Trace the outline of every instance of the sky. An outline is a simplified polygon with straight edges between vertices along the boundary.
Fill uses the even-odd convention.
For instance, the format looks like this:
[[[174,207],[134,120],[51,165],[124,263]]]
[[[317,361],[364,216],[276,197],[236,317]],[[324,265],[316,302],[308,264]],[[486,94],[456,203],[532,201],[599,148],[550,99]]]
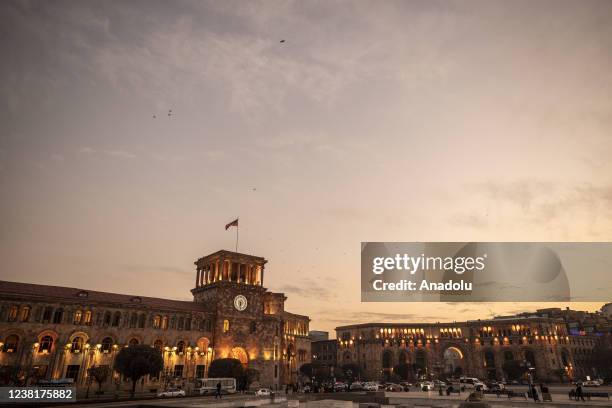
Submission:
[[[268,258],[264,286],[288,295],[286,310],[311,316],[311,329],[332,330],[338,325],[379,321],[459,321],[564,304],[488,303],[360,303],[360,248],[363,241],[612,241],[612,6],[610,1],[173,1],[9,1],[0,1],[0,258],[0,279],[189,300],[198,257],[235,246],[235,230],[224,231],[224,224],[240,216],[239,251]],[[597,310],[603,302],[570,304],[575,309]]]

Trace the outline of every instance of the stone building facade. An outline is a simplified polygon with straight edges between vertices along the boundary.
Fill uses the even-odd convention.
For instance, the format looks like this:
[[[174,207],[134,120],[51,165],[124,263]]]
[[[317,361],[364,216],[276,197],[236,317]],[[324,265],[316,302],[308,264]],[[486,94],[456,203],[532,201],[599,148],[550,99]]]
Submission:
[[[562,369],[570,379],[574,377],[575,363],[573,341],[562,319],[536,317],[515,317],[450,323],[394,324],[376,323],[344,326],[336,328],[338,345],[338,365],[357,364],[360,368],[363,377],[367,379],[382,379],[393,374],[394,367],[405,362],[413,366],[413,376],[428,374],[438,377],[466,375],[483,379],[502,379],[506,377],[502,367],[507,360],[517,360],[530,368],[534,378],[544,380],[559,380],[558,374]]]
[[[285,294],[269,292],[263,285],[266,260],[260,257],[227,251],[219,251],[196,260],[196,282],[192,292],[194,301],[181,301],[101,292],[90,290],[0,281],[0,367],[3,373],[0,382],[8,382],[7,373],[16,373],[16,378],[29,383],[40,380],[73,379],[80,392],[88,385],[87,370],[93,366],[105,365],[112,369],[118,350],[130,344],[146,344],[159,349],[163,353],[164,369],[157,378],[146,378],[137,389],[144,392],[158,390],[169,383],[186,388],[195,387],[196,379],[207,377],[209,364],[215,359],[228,357],[237,358],[247,367],[257,369],[260,374],[259,384],[276,389],[298,380],[299,366],[310,361],[309,317],[284,311]],[[130,387],[114,371],[104,389],[115,390]]]

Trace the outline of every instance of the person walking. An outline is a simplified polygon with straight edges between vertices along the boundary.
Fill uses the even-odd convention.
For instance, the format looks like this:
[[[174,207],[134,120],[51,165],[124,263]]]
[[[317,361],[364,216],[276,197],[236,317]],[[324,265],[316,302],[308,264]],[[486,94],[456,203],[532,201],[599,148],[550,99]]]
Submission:
[[[216,386],[216,390],[215,399],[219,398],[220,400],[221,398],[221,391],[222,385],[221,387],[221,382],[218,382]]]
[[[578,401],[579,397],[583,402],[585,401],[582,389],[582,385],[580,384],[578,384],[576,388],[575,396],[575,400]]]
[[[539,400],[538,396],[538,392],[535,386],[533,384],[531,387],[532,397],[535,403],[536,401],[536,404]]]

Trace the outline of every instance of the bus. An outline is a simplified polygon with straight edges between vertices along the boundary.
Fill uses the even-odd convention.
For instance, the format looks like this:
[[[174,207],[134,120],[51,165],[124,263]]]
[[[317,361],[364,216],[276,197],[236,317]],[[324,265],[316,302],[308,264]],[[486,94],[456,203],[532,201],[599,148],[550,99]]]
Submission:
[[[201,378],[196,380],[197,382],[197,386],[196,391],[199,390],[200,395],[211,395],[216,393],[217,385],[220,381],[221,385],[221,393],[226,394],[234,394],[236,391],[236,378]]]

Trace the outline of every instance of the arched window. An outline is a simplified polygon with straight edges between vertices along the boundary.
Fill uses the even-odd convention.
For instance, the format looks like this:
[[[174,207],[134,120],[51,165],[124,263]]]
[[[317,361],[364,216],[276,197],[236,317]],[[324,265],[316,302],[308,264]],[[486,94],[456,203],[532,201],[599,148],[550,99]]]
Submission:
[[[139,344],[139,343],[138,339],[134,338],[133,338],[129,341],[128,345],[130,346],[134,346]]]
[[[112,324],[113,327],[117,327],[120,325],[121,317],[121,312],[116,311],[113,317]]]
[[[187,317],[185,320],[185,330],[191,330],[191,326],[192,322],[191,318]]]
[[[184,328],[184,317],[179,317],[177,325],[177,329],[179,330],[183,330]]]
[[[82,315],[82,314],[81,310],[77,310],[74,314],[73,320],[73,324],[77,325],[81,323]]]
[[[71,351],[74,353],[80,353],[83,347],[83,339],[80,337],[78,336],[74,338],[73,339],[71,343]]]
[[[230,323],[227,319],[223,321],[223,332],[225,333],[229,332],[230,328]]]
[[[392,355],[391,351],[388,350],[383,353],[382,360],[383,369],[390,369],[392,366]]]
[[[108,311],[104,313],[103,325],[106,326],[110,325],[111,321],[111,312]]]
[[[63,309],[59,308],[60,309],[56,309],[56,310],[53,317],[53,322],[54,324],[58,324],[62,323],[63,315]]]
[[[26,306],[22,308],[21,315],[21,319],[20,317],[21,322],[28,322],[30,317],[31,312],[31,308],[28,306]]]
[[[153,328],[157,328],[156,329],[160,328],[161,324],[161,316],[157,315],[154,317],[153,324]]]
[[[183,341],[179,341],[177,344],[177,353],[179,354],[183,354],[185,350],[185,343]]]
[[[136,328],[138,321],[138,316],[134,311],[131,315],[130,320],[130,328]]]
[[[159,340],[159,339],[154,342],[154,348],[161,352],[163,349],[163,344],[162,340]]]
[[[41,338],[41,339],[38,350],[39,353],[50,353],[52,348],[53,343],[53,339],[50,335],[46,335]]]
[[[91,325],[91,321],[92,313],[91,311],[85,311],[83,318],[83,324],[87,325]]]
[[[108,353],[111,351],[113,344],[113,339],[109,337],[107,337],[103,339],[101,345],[101,351],[104,353]]]
[[[142,312],[139,316],[138,324],[138,328],[143,328],[145,327],[146,319],[146,315],[143,313]]]
[[[9,322],[12,322],[17,320],[18,312],[19,309],[18,306],[11,306],[9,310],[8,319]]]
[[[11,353],[16,352],[19,344],[19,337],[16,335],[9,335],[5,340],[4,346],[3,347],[3,351],[7,353]]]
[[[531,350],[529,350],[525,352],[525,359],[529,364],[530,367],[535,368],[536,366],[536,362],[534,354]]]
[[[422,350],[418,350],[415,355],[415,363],[417,368],[417,372],[419,369],[421,373],[427,366],[427,361],[425,352]]]

